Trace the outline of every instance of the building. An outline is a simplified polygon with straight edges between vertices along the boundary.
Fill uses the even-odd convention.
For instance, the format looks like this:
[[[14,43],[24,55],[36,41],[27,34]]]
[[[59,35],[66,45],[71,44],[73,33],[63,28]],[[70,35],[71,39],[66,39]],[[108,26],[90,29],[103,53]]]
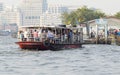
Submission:
[[[0,17],[0,29],[3,30],[17,31],[19,24],[20,24],[19,15],[18,11],[13,10],[16,8],[7,8],[5,11],[1,12]]]
[[[53,13],[52,14],[50,13],[46,13],[41,16],[41,20],[39,21],[41,21],[41,25],[57,25],[62,24],[62,21],[60,17],[61,17],[61,14],[57,14]]]
[[[63,6],[60,4],[48,4],[48,7],[47,12],[53,14],[51,13],[58,14],[58,13],[61,14],[64,12],[68,11],[68,8],[64,6]]]
[[[21,18],[20,16],[21,22],[21,26],[29,26],[36,25],[40,25],[40,23],[41,15],[46,12],[47,6],[47,1],[45,0],[24,0],[21,5],[20,10],[19,8],[20,14]]]
[[[59,4],[53,4],[55,5],[51,4],[49,4],[48,5],[47,0],[23,0],[23,1],[19,10],[20,14],[20,23],[21,23],[19,27],[24,26],[33,26],[48,25],[57,25],[62,24],[62,20],[61,15],[62,13],[68,11],[67,7],[63,6]]]
[[[40,22],[41,20],[41,25],[58,25],[62,24],[62,20],[61,15],[62,13],[67,11],[68,10],[67,7],[65,7],[59,4],[53,4],[55,5],[51,4],[48,4],[48,8],[46,12],[47,13],[42,14],[41,18]]]
[[[48,5],[47,0],[43,0],[42,8],[44,9],[42,9],[43,13],[47,11]]]

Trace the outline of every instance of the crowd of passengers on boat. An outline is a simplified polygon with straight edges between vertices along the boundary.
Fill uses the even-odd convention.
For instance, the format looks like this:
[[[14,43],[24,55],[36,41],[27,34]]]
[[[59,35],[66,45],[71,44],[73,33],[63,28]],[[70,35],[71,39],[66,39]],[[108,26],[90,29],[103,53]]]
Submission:
[[[62,43],[80,43],[82,38],[82,34],[81,29],[64,29],[50,28],[40,28],[38,29],[26,29],[23,31],[20,30],[18,33],[18,37],[20,41],[30,41],[39,42],[43,42],[47,40],[49,40],[51,44],[52,43],[59,43],[57,42]]]

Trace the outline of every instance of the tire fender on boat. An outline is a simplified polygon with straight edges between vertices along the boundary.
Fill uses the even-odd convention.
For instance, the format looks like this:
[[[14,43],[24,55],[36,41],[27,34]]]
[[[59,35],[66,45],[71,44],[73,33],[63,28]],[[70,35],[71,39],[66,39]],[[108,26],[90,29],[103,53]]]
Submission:
[[[45,40],[43,43],[43,44],[45,47],[49,47],[50,45],[50,44],[49,40]]]

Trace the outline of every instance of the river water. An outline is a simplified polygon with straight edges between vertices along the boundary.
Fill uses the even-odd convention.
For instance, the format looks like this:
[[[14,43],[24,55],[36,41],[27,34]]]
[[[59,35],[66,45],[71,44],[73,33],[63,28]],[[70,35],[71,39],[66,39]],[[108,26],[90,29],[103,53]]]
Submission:
[[[21,50],[14,42],[18,41],[17,40],[17,39],[9,37],[11,36],[4,37],[6,36],[1,36],[0,39],[0,75],[120,75],[120,46],[112,45],[83,45],[83,48],[76,49],[72,50],[73,49],[69,50],[53,51],[47,50],[49,51],[35,51]]]

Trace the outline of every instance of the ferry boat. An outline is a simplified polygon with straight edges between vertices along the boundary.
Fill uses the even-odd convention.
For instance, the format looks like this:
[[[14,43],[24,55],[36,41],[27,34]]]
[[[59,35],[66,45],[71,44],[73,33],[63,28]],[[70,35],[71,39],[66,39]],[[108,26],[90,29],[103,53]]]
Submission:
[[[41,26],[37,27],[38,26],[34,27],[22,27],[22,30],[27,29],[27,31],[30,31],[29,36],[26,38],[21,38],[23,39],[17,42],[14,43],[18,44],[21,49],[36,50],[60,50],[65,49],[78,48],[82,47],[83,39],[83,31],[81,27],[74,27],[58,26]],[[41,36],[37,36],[39,37],[35,39],[32,35],[34,35],[33,31],[32,33],[33,30],[38,31],[38,35],[39,35]],[[54,35],[53,37],[49,37],[53,35]]]

